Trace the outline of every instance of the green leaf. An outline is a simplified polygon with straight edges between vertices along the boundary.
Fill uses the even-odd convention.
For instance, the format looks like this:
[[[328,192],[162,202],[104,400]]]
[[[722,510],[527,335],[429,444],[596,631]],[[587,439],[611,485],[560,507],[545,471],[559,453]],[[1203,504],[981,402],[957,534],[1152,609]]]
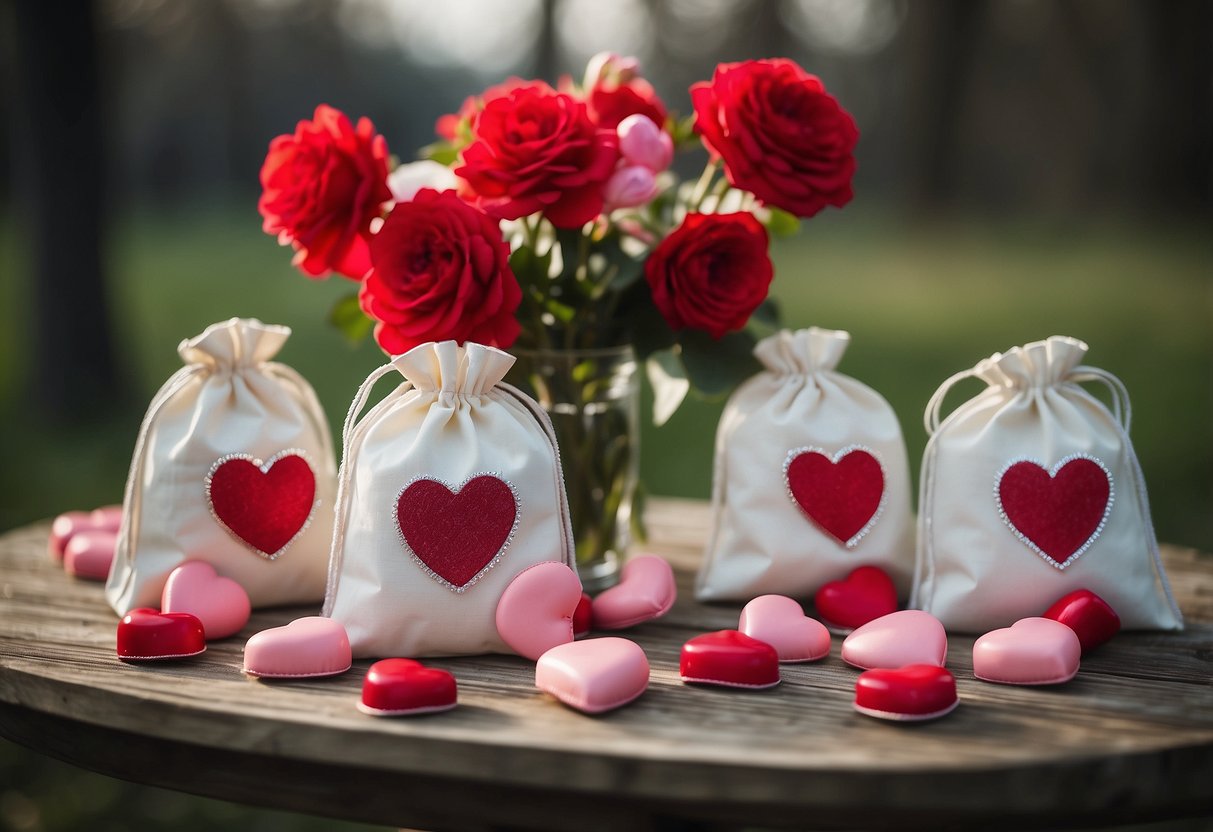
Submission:
[[[521,246],[512,253],[509,258],[509,265],[522,287],[541,285],[547,281],[552,258],[552,254],[550,249],[542,255],[537,255],[534,250],[527,246]]]
[[[438,141],[423,147],[419,151],[419,157],[423,159],[428,159],[443,165],[450,166],[458,159],[458,148],[449,142],[445,141]]]
[[[677,336],[682,350],[681,357],[691,384],[697,393],[706,398],[712,399],[724,397],[738,384],[758,371],[761,367],[751,353],[756,342],[753,336],[746,332],[729,333],[717,341],[706,333],[696,330],[684,330]]]
[[[779,304],[775,299],[769,297],[756,308],[750,317],[751,322],[767,329],[778,330],[781,326],[781,312]]]
[[[328,320],[330,324],[337,328],[351,345],[357,345],[369,335],[373,328],[373,321],[366,316],[359,305],[357,292],[353,292],[338,299],[331,308],[328,315]]]
[[[644,360],[657,351],[670,348],[676,344],[675,335],[652,302],[647,284],[637,283],[630,288],[620,305],[620,314],[631,322],[632,343],[639,359]]]
[[[676,147],[681,147],[693,144],[698,144],[698,137],[694,130],[695,118],[693,114],[681,119],[671,119],[672,123],[670,131],[673,140]]]
[[[636,259],[622,250],[617,236],[610,236],[597,246],[597,252],[605,258],[607,264],[602,281],[595,296],[599,297],[607,292],[621,292],[627,289],[640,278],[643,273],[644,261]]]
[[[686,376],[686,372],[680,359],[673,350],[662,350],[652,354],[646,362],[646,373],[654,392],[653,409],[653,423],[659,427],[665,424],[677,410],[690,390],[690,383]]]
[[[773,206],[768,206],[769,215],[765,224],[771,235],[777,237],[785,237],[794,235],[799,231],[801,223],[800,219],[788,212]]]

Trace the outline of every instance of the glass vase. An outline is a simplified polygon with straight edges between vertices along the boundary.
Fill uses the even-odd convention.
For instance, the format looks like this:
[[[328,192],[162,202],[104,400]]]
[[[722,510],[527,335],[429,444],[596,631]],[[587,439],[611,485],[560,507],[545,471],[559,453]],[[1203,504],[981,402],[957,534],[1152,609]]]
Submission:
[[[615,584],[631,537],[633,499],[637,488],[639,468],[639,385],[636,356],[630,346],[576,350],[517,350],[516,378],[530,390],[552,420],[559,447],[569,505],[579,574],[587,591],[596,592]]]

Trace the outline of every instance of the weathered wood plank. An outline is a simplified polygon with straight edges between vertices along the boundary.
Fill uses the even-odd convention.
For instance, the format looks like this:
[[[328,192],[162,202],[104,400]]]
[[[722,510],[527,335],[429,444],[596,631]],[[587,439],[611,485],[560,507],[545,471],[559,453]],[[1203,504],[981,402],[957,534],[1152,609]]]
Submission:
[[[680,645],[694,634],[736,625],[737,605],[703,606],[691,601],[690,582],[708,524],[703,503],[655,500],[649,513],[650,549],[675,563],[682,598],[667,617],[627,633],[645,648],[653,668],[650,692],[621,712],[591,719],[560,707],[533,688],[533,664],[508,656],[432,660],[457,675],[461,706],[449,715],[394,721],[369,719],[354,709],[366,661],[334,680],[267,683],[241,676],[241,647],[249,634],[315,611],[301,608],[258,611],[240,636],[214,643],[195,661],[146,667],[125,665],[114,658],[115,619],[96,585],[69,580],[45,555],[45,525],[0,536],[0,703],[0,732],[86,765],[137,779],[233,799],[257,801],[257,793],[239,789],[232,778],[192,781],[168,767],[143,773],[131,759],[85,758],[66,739],[88,731],[122,733],[169,750],[188,747],[187,759],[217,759],[232,770],[280,759],[283,772],[367,787],[398,781],[429,785],[410,800],[373,798],[344,815],[383,822],[449,825],[450,817],[489,823],[492,807],[442,814],[459,783],[476,783],[505,801],[513,792],[561,811],[572,805],[605,805],[599,828],[630,828],[659,815],[792,826],[863,817],[873,824],[896,815],[921,824],[978,816],[997,804],[1008,820],[1019,824],[1078,814],[1127,818],[1213,808],[1213,686],[1213,563],[1196,551],[1165,548],[1166,561],[1190,626],[1181,634],[1123,634],[1088,659],[1076,681],[1053,690],[987,685],[971,677],[971,637],[955,637],[949,645],[949,666],[957,675],[963,706],[944,721],[914,727],[890,725],[859,716],[849,707],[856,672],[838,659],[839,639],[826,662],[785,667],[783,684],[770,692],[748,693],[683,686],[676,675]],[[294,807],[324,814],[329,791],[294,784],[281,790]],[[559,813],[550,822],[497,807],[508,822],[559,828]],[[30,714],[72,730],[29,733]]]

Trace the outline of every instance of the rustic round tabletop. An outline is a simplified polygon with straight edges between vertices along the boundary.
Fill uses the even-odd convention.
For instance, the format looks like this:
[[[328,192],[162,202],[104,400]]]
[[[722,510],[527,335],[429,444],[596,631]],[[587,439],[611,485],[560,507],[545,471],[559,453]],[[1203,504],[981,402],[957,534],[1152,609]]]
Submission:
[[[1076,680],[1055,688],[1023,688],[982,683],[971,676],[971,637],[951,638],[947,663],[958,679],[961,707],[940,721],[910,725],[876,721],[851,710],[855,671],[838,659],[839,638],[823,662],[783,666],[783,684],[767,691],[747,692],[682,685],[678,677],[679,647],[694,634],[736,626],[738,606],[703,606],[691,600],[690,583],[706,525],[706,507],[698,502],[656,501],[650,512],[651,550],[674,562],[682,598],[666,617],[626,633],[644,648],[652,665],[651,689],[632,706],[594,718],[566,709],[533,687],[534,663],[508,656],[429,660],[457,676],[460,706],[452,712],[411,719],[375,719],[355,709],[366,661],[327,681],[262,682],[241,675],[241,649],[249,634],[316,611],[300,608],[258,611],[240,636],[212,643],[201,657],[177,663],[128,666],[115,658],[115,619],[98,585],[72,580],[47,558],[45,524],[0,536],[0,735],[78,765],[123,778],[224,799],[351,819],[427,828],[641,829],[671,825],[805,827],[926,827],[996,816],[1002,827],[1112,822],[1213,812],[1213,557],[1165,546],[1164,557],[1189,624],[1183,633],[1124,633],[1086,658]]]

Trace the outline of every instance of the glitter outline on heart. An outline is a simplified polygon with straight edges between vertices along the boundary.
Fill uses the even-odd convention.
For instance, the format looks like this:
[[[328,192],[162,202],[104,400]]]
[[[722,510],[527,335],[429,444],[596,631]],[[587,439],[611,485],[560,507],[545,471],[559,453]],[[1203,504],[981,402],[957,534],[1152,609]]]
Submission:
[[[484,471],[469,475],[455,487],[445,480],[433,476],[419,475],[412,478],[398,491],[392,505],[392,514],[397,534],[405,550],[426,574],[455,593],[463,593],[482,579],[486,573],[500,561],[512,543],[519,525],[522,508],[522,502],[514,485],[496,472]],[[507,486],[514,500],[514,517],[512,525],[500,547],[491,559],[463,585],[455,585],[433,570],[414,550],[408,542],[400,523],[399,514],[400,499],[411,486],[420,481],[432,481],[442,486],[456,498],[469,483],[480,477],[491,477]]]
[[[887,475],[879,454],[870,447],[860,444],[850,444],[831,455],[824,448],[816,446],[803,446],[790,450],[785,458],[783,471],[786,493],[797,508],[817,528],[832,539],[837,540],[848,549],[854,549],[865,536],[869,534],[881,516],[887,500]],[[881,497],[876,508],[864,526],[846,541],[842,541],[822,526],[800,503],[793,491],[789,477],[789,470],[794,460],[803,454],[816,453],[828,459],[836,467],[842,459],[854,451],[866,452],[877,464],[880,470],[882,481]]]
[[[995,477],[993,489],[995,503],[1000,517],[1003,522],[1020,541],[1047,563],[1060,571],[1065,569],[1072,564],[1093,545],[1104,529],[1113,506],[1115,495],[1114,481],[1111,472],[1100,459],[1085,453],[1074,453],[1061,458],[1052,468],[1047,468],[1036,459],[1025,456],[1012,459],[1001,468]],[[1101,469],[1107,478],[1109,490],[1103,513],[1096,527],[1089,537],[1063,562],[1058,561],[1044,551],[1015,525],[1006,511],[1001,499],[1001,485],[1003,477],[1015,465],[1025,462],[1033,464],[1048,473],[1050,481],[1055,481],[1056,475],[1069,463],[1079,459],[1084,459],[1094,463]]]
[[[277,461],[290,456],[297,456],[303,460],[313,477],[314,496],[317,491],[315,469],[307,452],[299,448],[288,448],[275,454],[266,461],[247,453],[231,453],[219,457],[211,467],[204,479],[204,492],[209,511],[216,521],[231,537],[254,553],[270,561],[276,560],[307,530],[321,502],[319,495],[315,496],[308,513],[297,531],[277,550],[273,553],[264,552],[242,537],[223,520],[215,509],[211,494],[212,480],[216,472],[225,464],[233,460],[244,460],[254,464],[265,476]]]

